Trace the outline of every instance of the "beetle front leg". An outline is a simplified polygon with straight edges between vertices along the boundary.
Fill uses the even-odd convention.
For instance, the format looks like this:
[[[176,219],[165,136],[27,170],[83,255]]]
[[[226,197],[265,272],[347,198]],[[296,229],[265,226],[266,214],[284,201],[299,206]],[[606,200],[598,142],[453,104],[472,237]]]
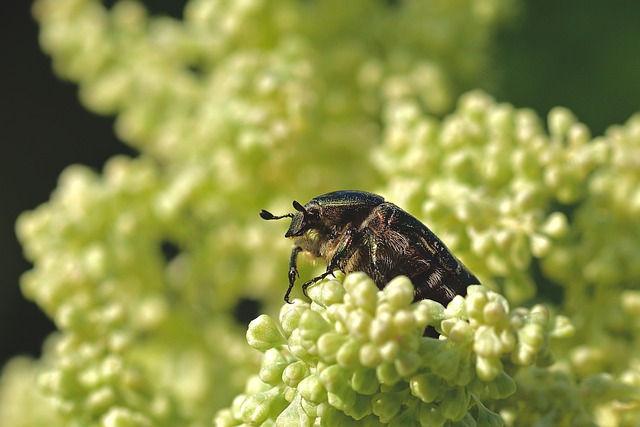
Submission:
[[[291,253],[290,258],[289,271],[288,273],[289,285],[284,297],[284,302],[290,303],[289,298],[291,292],[295,282],[296,278],[300,276],[297,267],[297,258],[299,254],[302,250],[302,248],[298,246],[294,246]]]
[[[320,275],[306,282],[302,286],[302,290],[305,296],[307,296],[306,290],[311,285],[333,273],[333,271],[337,269],[343,272],[347,261],[353,254],[355,250],[354,239],[354,229],[348,229],[343,234],[337,248],[332,257],[328,262],[326,271]]]

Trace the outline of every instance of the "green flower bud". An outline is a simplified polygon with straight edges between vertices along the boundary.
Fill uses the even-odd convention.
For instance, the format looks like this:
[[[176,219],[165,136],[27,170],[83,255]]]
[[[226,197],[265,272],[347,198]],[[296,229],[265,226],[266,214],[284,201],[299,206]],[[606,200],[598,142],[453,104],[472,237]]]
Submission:
[[[481,357],[490,358],[498,358],[503,352],[503,343],[493,328],[484,325],[478,327],[475,334],[475,338],[473,347],[473,351]]]
[[[521,366],[528,366],[532,365],[535,361],[536,355],[536,351],[531,347],[521,342],[517,347],[515,351],[511,355],[511,361],[515,364]]]
[[[371,343],[366,343],[361,347],[360,352],[360,362],[363,366],[371,368],[375,368],[379,366],[382,362],[382,358],[379,347]]]
[[[424,403],[420,405],[418,413],[418,420],[421,426],[428,427],[440,427],[444,426],[445,422],[447,421],[442,414],[439,407],[434,404]]]
[[[326,320],[317,312],[309,309],[302,313],[298,327],[300,331],[301,338],[305,340],[317,340],[322,334],[330,329],[330,327]]]
[[[255,425],[263,423],[268,418],[273,410],[277,411],[283,404],[283,399],[278,388],[271,388],[273,389],[258,393],[245,399],[241,406],[240,411],[242,420],[246,423]]]
[[[471,396],[466,389],[461,387],[454,387],[445,392],[445,394],[440,405],[440,409],[444,417],[447,419],[455,421],[460,420],[464,417],[468,409]]]
[[[437,399],[443,392],[442,379],[435,375],[428,373],[413,376],[409,383],[410,385],[411,393],[415,396],[419,398],[424,402],[429,403]]]
[[[349,387],[340,389],[338,393],[328,392],[327,394],[328,402],[331,406],[344,412],[350,410],[355,405],[356,401],[356,393]]]
[[[401,350],[399,356],[394,363],[396,370],[401,377],[406,378],[416,372],[421,365],[422,361],[419,355],[413,351]]]
[[[388,341],[379,348],[382,359],[386,362],[391,363],[395,361],[398,356],[399,352],[399,344],[395,341]]]
[[[301,319],[301,315],[308,310],[309,307],[307,303],[296,302],[293,304],[287,304],[283,305],[280,311],[279,320],[284,334],[287,339],[294,330],[298,328]]]
[[[455,318],[462,319],[466,318],[466,314],[465,307],[466,303],[465,298],[457,294],[447,306],[445,310],[445,316],[449,318]]]
[[[478,414],[476,422],[476,427],[504,427],[504,422],[502,418],[497,414],[487,409],[479,400],[474,397],[478,408]]]
[[[298,391],[304,400],[308,402],[317,404],[323,402],[327,400],[327,393],[316,375],[309,375],[300,382],[297,387]]]
[[[378,391],[380,384],[377,378],[375,370],[367,368],[359,368],[354,371],[351,381],[352,388],[358,393],[364,395],[371,395]]]
[[[495,379],[487,384],[487,390],[490,398],[498,400],[507,398],[512,395],[516,392],[516,386],[515,382],[509,375],[502,371],[498,375]]]
[[[294,356],[306,362],[311,363],[317,360],[318,349],[315,341],[311,340],[306,340],[302,338],[301,329],[295,329],[289,338],[288,343],[288,349]]]
[[[345,280],[344,285],[349,297],[349,300],[352,305],[358,308],[372,313],[372,311],[376,306],[379,291],[375,284],[368,276],[356,274],[354,279],[348,280],[354,275],[349,275]]]
[[[415,424],[415,415],[413,409],[406,409],[398,414],[389,422],[388,427],[403,427],[409,425]]]
[[[389,385],[393,385],[397,383],[401,378],[395,367],[393,363],[385,362],[376,367],[376,374],[379,381],[383,384]]]
[[[393,320],[394,325],[397,331],[407,332],[413,330],[416,326],[416,321],[412,311],[407,309],[402,309],[395,313]]]
[[[344,288],[341,283],[337,280],[329,280],[323,284],[322,288],[322,292],[317,301],[322,303],[325,307],[330,305],[342,303],[344,299],[346,293]]]
[[[309,370],[307,366],[302,361],[298,361],[288,365],[284,370],[282,374],[282,380],[284,384],[288,386],[293,388],[297,387],[298,383],[302,380],[309,375]]]
[[[541,231],[547,235],[553,238],[561,238],[565,236],[568,232],[569,228],[568,221],[566,217],[563,213],[559,212],[552,212],[546,219],[545,223],[541,227]]]
[[[371,397],[364,395],[360,395],[356,393],[356,398],[354,404],[349,407],[345,409],[345,414],[350,416],[355,420],[360,420],[366,416],[372,413]]]
[[[101,422],[104,427],[141,427],[152,426],[154,422],[141,413],[132,411],[126,408],[113,407],[106,413]]]
[[[410,280],[404,276],[398,276],[390,281],[385,287],[382,292],[386,300],[396,309],[408,308],[413,301],[414,287]]]
[[[376,315],[376,317],[371,321],[369,333],[369,339],[376,344],[380,344],[390,339],[395,334],[394,326],[392,322],[393,318],[391,314],[387,312],[383,312]]]
[[[574,336],[576,331],[575,328],[567,316],[557,315],[554,319],[554,325],[551,332],[550,336],[554,338],[569,338]]]
[[[265,353],[259,373],[259,378],[265,383],[274,386],[281,381],[283,371],[290,363],[283,357],[281,352],[276,349],[272,348],[265,352]]]
[[[431,300],[422,300],[413,304],[412,309],[416,321],[416,325],[422,329],[426,328],[429,324],[434,326],[442,320],[444,313],[444,307],[440,304]]]
[[[402,406],[405,397],[405,393],[394,393],[389,392],[385,393],[381,393],[373,397],[372,402],[372,412],[379,417],[382,423],[388,423],[398,414]]]
[[[356,341],[346,341],[340,348],[338,352],[336,357],[336,361],[341,365],[348,368],[356,368],[359,364],[359,360],[361,345]]]
[[[456,321],[445,330],[444,323],[445,321],[442,322],[443,330],[447,336],[450,341],[460,344],[469,343],[473,340],[474,334],[473,328],[470,325],[470,324],[464,321]]]
[[[545,336],[545,332],[542,326],[535,324],[531,323],[524,326],[519,332],[519,338],[522,343],[525,344],[531,348],[533,352],[538,352],[544,346],[546,341]]]
[[[318,353],[321,358],[328,363],[335,363],[337,354],[342,345],[347,342],[347,338],[343,335],[337,333],[329,332],[324,334],[319,338],[318,343]]]
[[[349,387],[350,374],[349,370],[339,365],[331,365],[324,369],[318,374],[318,378],[321,383],[328,392],[339,394],[344,394]]]
[[[102,413],[112,407],[116,401],[116,395],[111,387],[105,386],[97,389],[93,391],[87,396],[86,403],[86,409],[92,414],[96,415]]]
[[[491,381],[495,379],[499,375],[503,372],[503,367],[502,363],[500,359],[487,357],[478,356],[476,359],[476,370],[478,377],[484,381]]]
[[[280,427],[297,426],[311,426],[313,421],[304,410],[300,403],[300,397],[298,396],[280,413],[276,419],[276,426]]]
[[[430,366],[432,371],[443,378],[452,381],[457,375],[461,365],[461,357],[464,350],[455,345],[441,351],[431,358],[424,361]]]
[[[487,297],[486,292],[478,290],[476,292],[477,287],[473,289],[475,290],[469,289],[469,293],[466,299],[465,304],[466,311],[468,315],[469,319],[483,320],[483,316],[484,308],[488,301]]]
[[[364,340],[368,337],[372,319],[370,315],[366,312],[358,309],[349,313],[347,321],[347,327],[349,331],[350,335],[356,339]]]

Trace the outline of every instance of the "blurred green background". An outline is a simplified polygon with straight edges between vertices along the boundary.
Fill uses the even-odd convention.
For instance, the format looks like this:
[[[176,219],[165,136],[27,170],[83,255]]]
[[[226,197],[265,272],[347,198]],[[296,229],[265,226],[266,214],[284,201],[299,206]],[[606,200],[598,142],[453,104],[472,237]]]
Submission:
[[[23,353],[38,355],[43,339],[54,327],[35,305],[23,299],[18,286],[20,274],[29,268],[15,237],[14,222],[19,213],[45,202],[56,185],[57,176],[68,165],[78,162],[101,170],[104,162],[115,153],[136,154],[131,149],[117,140],[112,132],[112,119],[93,115],[80,106],[74,85],[60,81],[53,75],[49,59],[40,51],[37,40],[38,28],[30,13],[30,1],[4,3],[0,17],[0,50],[3,60],[0,75],[1,94],[0,131],[2,150],[0,169],[1,194],[0,219],[0,366],[13,355]],[[544,117],[552,106],[567,106],[598,136],[610,125],[622,123],[640,107],[640,2],[582,0],[575,1],[528,0],[511,25],[499,32],[493,53],[492,85],[484,88],[499,100],[511,103],[518,107],[531,107]],[[157,0],[146,4],[152,13],[180,17],[184,2]]]

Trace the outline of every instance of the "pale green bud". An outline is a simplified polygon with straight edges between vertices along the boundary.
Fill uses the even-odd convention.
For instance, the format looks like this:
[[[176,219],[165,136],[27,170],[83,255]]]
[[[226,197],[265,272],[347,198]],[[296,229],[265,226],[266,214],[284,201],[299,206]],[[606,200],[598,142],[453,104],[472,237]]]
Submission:
[[[357,339],[363,340],[367,338],[369,334],[369,330],[371,325],[372,319],[371,315],[365,311],[360,309],[356,309],[348,314],[346,325],[349,330],[350,335]]]
[[[379,381],[383,384],[389,385],[393,385],[397,383],[401,378],[395,367],[393,363],[385,362],[376,367],[376,374]]]
[[[152,426],[153,422],[147,417],[139,412],[135,412],[127,408],[113,407],[104,415],[101,421],[101,425],[104,427],[141,427]]]
[[[418,415],[418,419],[421,426],[426,427],[441,427],[445,425],[446,420],[442,414],[442,413],[437,405],[429,403],[422,403],[419,410]]]
[[[282,380],[284,384],[290,387],[294,388],[298,386],[299,382],[309,375],[309,370],[306,364],[301,361],[297,361],[288,365],[283,371],[282,376]]]
[[[330,329],[330,325],[328,323],[318,312],[311,310],[307,310],[302,313],[298,327],[302,339],[307,340],[317,340],[322,334]]]
[[[404,276],[398,276],[390,281],[382,291],[386,300],[396,309],[408,308],[413,301],[414,295],[414,287],[410,280]]]
[[[420,399],[424,402],[428,403],[432,402],[442,394],[443,390],[442,379],[438,376],[428,373],[413,376],[409,383],[412,394]]]
[[[469,318],[470,319],[482,320],[484,308],[488,301],[487,297],[486,292],[480,291],[471,291],[471,288],[467,297],[466,296],[465,307],[466,311]]]
[[[399,349],[399,343],[393,340],[389,340],[381,346],[379,351],[381,356],[384,361],[390,363],[394,361],[398,357]]]
[[[476,361],[476,372],[479,378],[485,381],[491,381],[495,379],[503,371],[503,367],[502,363],[500,359],[477,356]]]
[[[327,402],[333,407],[343,411],[347,411],[352,408],[355,404],[356,400],[356,393],[350,388],[342,388],[335,392],[327,392]]]
[[[461,420],[467,412],[471,396],[466,389],[462,387],[454,387],[446,391],[441,403],[440,409],[444,417],[454,421]]]
[[[259,378],[265,383],[275,386],[281,380],[283,371],[290,363],[283,357],[281,352],[274,348],[266,350],[259,373]]]
[[[327,400],[327,393],[325,389],[320,382],[316,375],[309,375],[301,381],[298,385],[297,390],[306,401],[314,403],[321,403]]]
[[[368,396],[356,394],[354,395],[356,396],[355,401],[351,406],[345,409],[345,414],[357,421],[372,413],[371,398]]]
[[[348,275],[344,283],[345,290],[347,291],[350,298],[350,301],[354,306],[366,311],[371,312],[375,309],[379,291],[374,282],[367,276],[363,274],[356,273],[356,277],[352,280],[348,280],[354,275]]]
[[[339,394],[344,394],[346,389],[350,389],[349,384],[350,376],[350,370],[339,365],[331,365],[322,370],[318,375],[318,378],[320,382],[328,392]]]
[[[495,399],[504,399],[510,396],[516,392],[516,385],[514,380],[506,373],[503,370],[495,379],[487,384],[487,390],[490,398]]]
[[[345,294],[345,290],[341,283],[337,280],[330,280],[323,283],[321,295],[319,299],[325,306],[328,306],[334,304],[342,303],[344,299]]]
[[[380,383],[377,378],[375,370],[366,368],[359,368],[354,371],[351,383],[354,390],[358,393],[365,395],[371,395],[378,391]]]
[[[300,397],[298,396],[277,416],[275,425],[278,427],[299,426],[310,426],[312,421],[310,417],[306,413],[300,403]],[[260,424],[258,423],[254,423],[253,425]]]
[[[567,233],[569,229],[568,221],[566,217],[563,213],[559,212],[553,212],[547,217],[545,223],[541,226],[541,231],[551,237],[555,238],[559,238],[564,237]]]
[[[348,368],[356,368],[359,364],[359,360],[361,345],[358,341],[346,341],[340,348],[336,356],[336,361],[341,365]]]
[[[319,356],[323,358],[326,362],[331,363],[335,363],[337,353],[340,348],[347,340],[346,336],[333,332],[329,332],[324,334],[319,338],[317,346],[318,346],[318,352]]]
[[[421,300],[412,305],[417,324],[422,328],[428,325],[432,325],[437,326],[444,317],[445,308],[440,304],[431,300]]]
[[[385,393],[381,393],[373,397],[372,402],[372,412],[379,417],[382,423],[387,423],[393,419],[398,413],[402,406],[404,395],[401,393],[392,393],[389,392]]]
[[[387,312],[383,312],[385,313],[377,314],[375,318],[371,321],[369,333],[369,339],[375,343],[380,344],[390,339],[394,335],[395,331],[392,323],[393,319],[392,314]]]
[[[295,303],[291,304],[284,304],[280,310],[279,319],[284,335],[288,338],[294,330],[298,328],[302,314],[308,310],[308,304],[296,301]]]
[[[503,346],[502,342],[494,329],[490,327],[482,325],[483,326],[478,327],[475,333],[475,338],[473,348],[474,352],[480,356],[487,358],[498,358],[503,352]]]
[[[468,343],[472,341],[474,336],[474,331],[470,324],[464,321],[457,320],[451,324],[447,324],[448,328],[446,330],[444,326],[445,322],[444,320],[442,324],[444,332],[451,341],[457,343]],[[453,319],[446,319],[449,320],[455,320]]]
[[[400,376],[404,378],[408,377],[418,370],[421,365],[422,360],[418,354],[412,351],[402,350],[397,358],[394,363],[396,370]]]
[[[371,343],[366,343],[361,347],[360,352],[360,362],[363,366],[371,368],[375,368],[379,366],[382,362],[382,358],[379,347]]]
[[[412,311],[408,309],[401,309],[394,315],[393,322],[395,327],[397,331],[404,333],[408,332],[412,330],[416,327],[416,323],[415,318]]]

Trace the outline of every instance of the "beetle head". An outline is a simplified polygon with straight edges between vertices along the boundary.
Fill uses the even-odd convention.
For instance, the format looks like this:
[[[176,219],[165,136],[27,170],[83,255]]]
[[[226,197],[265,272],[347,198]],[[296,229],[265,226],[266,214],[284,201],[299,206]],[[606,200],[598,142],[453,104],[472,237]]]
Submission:
[[[285,218],[292,218],[292,221],[288,230],[284,236],[288,238],[302,236],[307,230],[315,228],[320,224],[320,217],[319,213],[320,208],[317,203],[311,202],[304,206],[294,200],[293,203],[293,207],[298,212],[276,216],[266,210],[262,210],[259,215],[266,220],[275,220]]]

